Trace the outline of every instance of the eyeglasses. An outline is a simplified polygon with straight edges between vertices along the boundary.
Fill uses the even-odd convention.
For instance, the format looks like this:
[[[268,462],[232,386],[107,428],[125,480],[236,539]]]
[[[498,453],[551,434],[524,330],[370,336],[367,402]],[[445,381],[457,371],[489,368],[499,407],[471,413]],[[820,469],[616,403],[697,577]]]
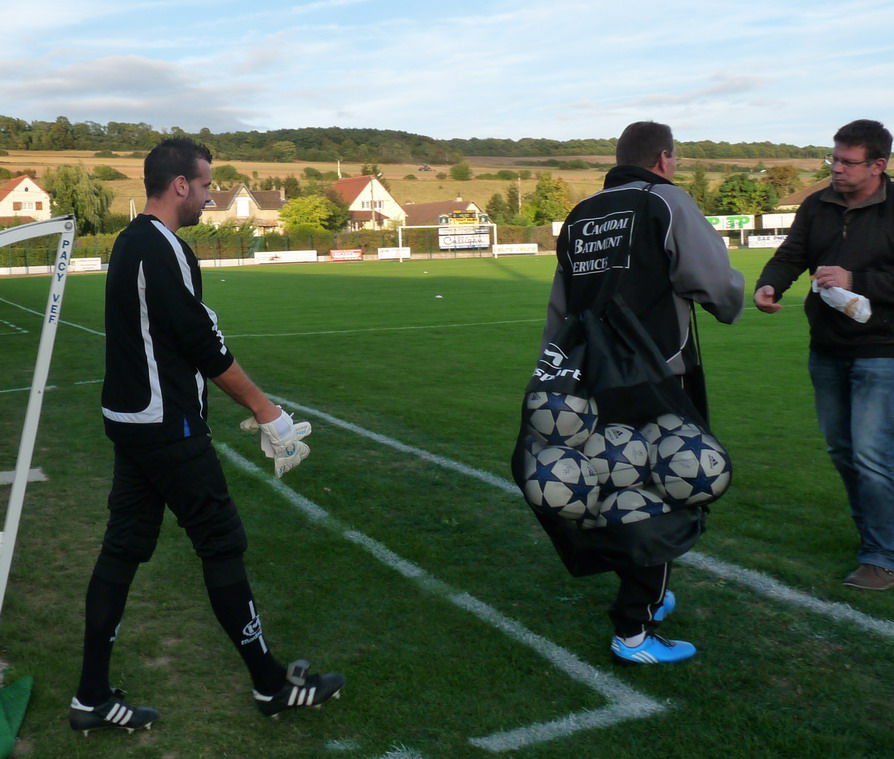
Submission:
[[[870,164],[874,162],[874,159],[869,159],[858,161],[839,158],[832,153],[825,155],[824,162],[829,165],[833,165],[837,163],[847,168],[854,167],[861,164]]]

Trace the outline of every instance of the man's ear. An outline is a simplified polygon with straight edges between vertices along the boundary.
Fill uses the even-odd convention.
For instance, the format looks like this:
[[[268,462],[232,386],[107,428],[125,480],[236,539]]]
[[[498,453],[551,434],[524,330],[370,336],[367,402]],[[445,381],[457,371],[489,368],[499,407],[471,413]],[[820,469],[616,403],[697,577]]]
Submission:
[[[182,174],[173,179],[172,183],[172,187],[175,193],[179,197],[186,197],[189,192],[189,182]]]

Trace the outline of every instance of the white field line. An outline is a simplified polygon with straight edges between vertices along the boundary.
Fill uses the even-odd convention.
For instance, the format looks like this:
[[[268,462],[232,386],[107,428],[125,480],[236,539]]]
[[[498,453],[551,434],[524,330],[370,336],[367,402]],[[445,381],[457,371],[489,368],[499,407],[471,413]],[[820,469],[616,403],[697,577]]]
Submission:
[[[28,334],[28,330],[8,321],[0,319],[0,325],[3,325],[9,331],[0,331],[0,336],[14,334],[22,335],[23,334]]]
[[[614,677],[591,666],[569,651],[534,633],[473,596],[456,590],[415,564],[404,559],[378,541],[341,523],[320,506],[294,491],[224,444],[218,443],[217,448],[224,457],[244,472],[264,482],[304,514],[308,519],[365,549],[378,560],[413,582],[422,589],[447,600],[534,651],[572,679],[600,693],[610,702],[609,706],[565,716],[554,721],[526,726],[518,729],[469,740],[473,745],[494,752],[502,752],[562,737],[580,730],[609,726],[628,719],[643,718],[666,710],[667,706],[645,696]]]
[[[350,329],[295,332],[227,334],[227,339],[238,338],[257,338],[330,335],[367,333],[397,331],[420,330],[458,328],[543,322],[542,317],[533,319],[506,320],[496,321],[422,325],[403,325],[388,327],[375,327]]]
[[[30,392],[31,388],[29,385],[25,387],[13,388],[4,389],[0,390],[0,394],[7,393],[26,392]],[[57,386],[51,385],[47,385],[44,390],[53,390],[57,389]]]
[[[825,616],[837,621],[845,621],[889,638],[894,638],[894,622],[877,619],[858,611],[843,603],[825,601],[788,587],[764,574],[713,558],[695,551],[691,551],[677,561],[745,586],[769,598],[782,601]],[[422,459],[493,486],[508,493],[521,496],[516,485],[512,482],[492,474],[406,444],[317,410],[277,396],[270,396],[275,402],[310,416],[316,417],[336,426],[402,452],[418,456]]]
[[[28,469],[27,482],[43,482],[47,481],[46,475],[40,467]],[[11,484],[14,482],[15,470],[9,471],[0,471],[0,484]]]
[[[720,560],[695,551],[691,551],[678,559],[679,563],[716,575],[745,586],[766,597],[791,604],[840,622],[846,622],[888,638],[894,638],[894,622],[878,619],[858,611],[844,603],[824,601],[789,587],[762,573]],[[271,395],[271,400],[325,421],[331,424],[402,452],[417,456],[432,463],[478,480],[514,495],[519,493],[514,483],[492,474],[403,443],[394,439],[365,429],[327,413],[302,405],[281,397]],[[30,387],[2,389],[0,393],[25,392],[30,391]],[[74,384],[92,384],[102,380],[89,380]],[[47,390],[57,389],[55,386],[47,386]]]
[[[1,297],[0,296],[0,301],[16,308],[43,318],[44,314],[45,313],[37,311]],[[71,322],[60,319],[59,323],[79,329],[98,336],[105,337],[105,333]]]

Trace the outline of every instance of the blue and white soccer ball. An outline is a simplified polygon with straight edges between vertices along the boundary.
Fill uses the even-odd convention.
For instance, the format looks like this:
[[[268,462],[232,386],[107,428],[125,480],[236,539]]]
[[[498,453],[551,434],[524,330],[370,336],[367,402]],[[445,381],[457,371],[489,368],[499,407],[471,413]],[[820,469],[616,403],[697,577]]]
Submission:
[[[664,501],[659,493],[649,487],[636,487],[617,490],[606,496],[599,506],[598,516],[593,520],[586,520],[582,523],[582,527],[604,527],[608,525],[627,524],[644,520],[657,515],[670,512],[670,506]]]
[[[650,481],[649,444],[642,434],[632,426],[618,423],[599,425],[583,445],[583,452],[590,460],[596,470],[603,493],[624,488],[643,486]]]
[[[650,447],[650,457],[653,484],[666,501],[674,505],[691,505],[706,504],[720,497],[727,489],[731,480],[731,463],[728,453],[716,439],[693,424],[687,424],[658,438]]]
[[[524,481],[523,492],[528,503],[539,512],[571,520],[579,520],[589,512],[594,513],[598,512],[599,485],[596,473],[588,459],[578,450],[564,446],[550,446],[531,452],[526,450],[524,461]]]
[[[653,443],[661,436],[680,428],[688,423],[688,420],[676,414],[670,413],[666,413],[651,421],[641,427],[640,431],[649,443]]]
[[[580,447],[591,434],[598,421],[598,412],[595,400],[559,393],[538,391],[529,393],[526,397],[525,404],[527,430],[547,446],[557,446]]]

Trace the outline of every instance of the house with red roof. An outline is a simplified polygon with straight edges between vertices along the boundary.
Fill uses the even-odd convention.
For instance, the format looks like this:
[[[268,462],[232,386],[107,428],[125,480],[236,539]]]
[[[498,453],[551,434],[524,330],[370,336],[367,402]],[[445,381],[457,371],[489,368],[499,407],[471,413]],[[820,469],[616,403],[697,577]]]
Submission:
[[[355,231],[362,229],[374,229],[393,228],[406,224],[406,213],[381,182],[377,176],[367,175],[342,179],[333,183],[332,187],[343,199],[347,204],[350,212],[349,229]]]
[[[211,200],[204,208],[201,221],[219,226],[223,222],[231,220],[237,223],[251,222],[255,227],[255,234],[259,236],[269,232],[283,232],[278,212],[287,202],[284,192],[280,190],[252,190],[243,183],[226,190],[210,192]]]
[[[18,223],[26,223],[51,219],[51,202],[49,194],[33,179],[28,175],[21,175],[12,179],[0,188],[0,225],[7,225],[11,222]]]

